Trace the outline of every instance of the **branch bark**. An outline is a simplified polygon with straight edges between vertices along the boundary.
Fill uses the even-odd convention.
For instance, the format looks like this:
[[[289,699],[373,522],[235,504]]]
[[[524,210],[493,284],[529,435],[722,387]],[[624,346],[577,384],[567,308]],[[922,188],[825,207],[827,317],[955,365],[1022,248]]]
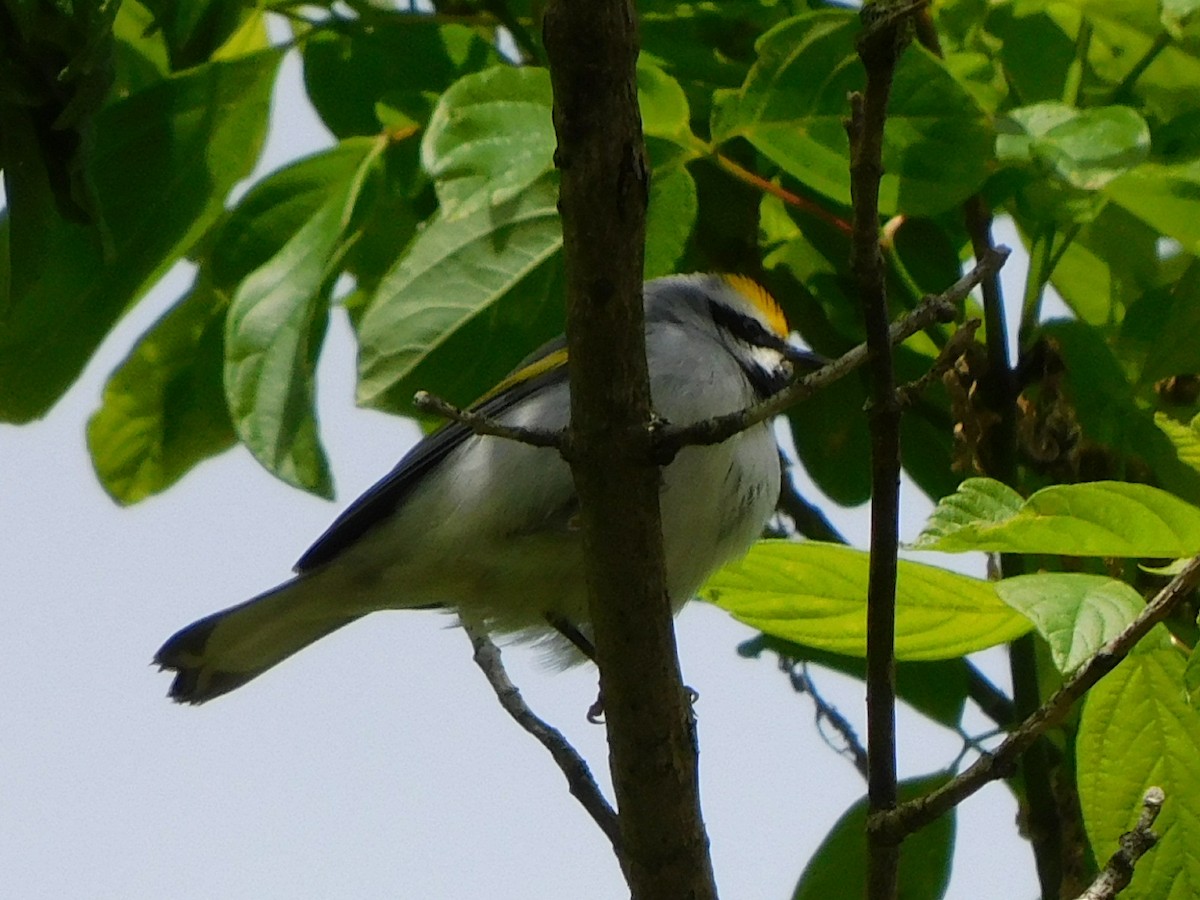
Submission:
[[[567,780],[570,792],[580,803],[608,838],[620,862],[623,858],[617,815],[604,797],[587,764],[562,733],[535,714],[529,707],[502,665],[500,650],[490,638],[486,630],[471,622],[463,621],[463,627],[473,646],[475,662],[484,674],[503,708],[517,723],[547,749]]]
[[[681,681],[663,569],[658,472],[650,453],[651,410],[644,342],[642,271],[648,176],[637,101],[635,66],[638,49],[635,10],[629,0],[550,0],[543,24],[553,92],[567,293],[567,328],[572,404],[567,446],[579,500],[586,575],[627,877],[634,898],[715,898],[716,892],[699,805],[697,759],[690,703]]]
[[[1113,854],[1104,868],[1089,887],[1077,900],[1112,900],[1131,883],[1136,863],[1158,843],[1159,836],[1151,829],[1165,801],[1164,791],[1158,787],[1150,787],[1143,798],[1143,809],[1138,822],[1132,830],[1122,835],[1120,839],[1120,849]]]
[[[862,307],[870,359],[870,396],[869,423],[872,449],[871,546],[867,606],[867,639],[866,680],[868,732],[868,807],[873,816],[893,809],[897,802],[895,710],[895,597],[899,536],[900,426],[901,404],[896,389],[889,332],[884,267],[879,245],[879,186],[882,173],[882,148],[887,106],[896,64],[908,40],[913,5],[880,2],[863,7],[863,28],[856,46],[867,75],[864,93],[850,95],[851,114],[846,126],[850,142],[850,174],[854,221],[851,239],[851,267]],[[900,835],[868,829],[867,897],[871,900],[893,900],[897,897]]]

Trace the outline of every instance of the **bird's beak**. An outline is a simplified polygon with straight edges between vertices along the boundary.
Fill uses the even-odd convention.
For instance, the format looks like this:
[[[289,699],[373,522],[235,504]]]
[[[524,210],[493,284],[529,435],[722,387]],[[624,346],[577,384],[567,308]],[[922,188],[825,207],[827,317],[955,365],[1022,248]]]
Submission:
[[[780,349],[786,359],[793,363],[798,371],[805,373],[813,372],[829,364],[828,359],[803,346],[798,343],[797,337],[794,333],[787,342],[782,342]]]

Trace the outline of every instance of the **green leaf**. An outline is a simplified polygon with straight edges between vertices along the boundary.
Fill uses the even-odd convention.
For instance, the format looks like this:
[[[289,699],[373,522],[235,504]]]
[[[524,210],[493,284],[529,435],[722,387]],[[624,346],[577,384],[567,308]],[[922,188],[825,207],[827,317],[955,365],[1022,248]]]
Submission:
[[[762,541],[755,545],[743,560],[726,566],[709,580],[701,595],[749,625],[775,637],[833,652],[857,656],[865,655],[866,639],[865,603],[867,592],[869,553],[844,546],[814,542]],[[901,560],[897,590],[896,659],[911,660],[951,659],[1014,639],[1030,630],[1030,622],[1001,601],[991,583],[923,564]]]
[[[87,431],[88,446],[98,478],[111,497],[120,504],[132,504],[171,486],[196,464],[233,446],[237,442],[225,403],[222,378],[223,336],[227,299],[203,279],[148,330],[106,383],[100,408],[90,418]]]
[[[1053,286],[1078,318],[1093,326],[1108,326],[1122,317],[1146,291],[1153,287],[1159,277],[1158,233],[1115,204],[1107,204],[1094,219],[1083,224],[1058,261],[1051,276]]]
[[[443,216],[450,221],[469,214],[481,206],[498,205],[510,200],[552,169],[556,141],[551,118],[552,96],[548,71],[537,68],[497,67],[463,77],[443,94],[431,116],[422,143],[422,164],[435,182]]]
[[[172,0],[142,0],[154,15],[156,28],[161,29],[169,50],[173,69],[180,70],[205,63],[239,28],[247,17],[253,17],[257,11],[240,0],[189,0],[185,3],[177,3]]]
[[[1124,365],[1116,358],[1115,348],[1128,353],[1132,348],[1126,344],[1110,345],[1100,330],[1074,321],[1058,320],[1043,324],[1042,333],[1053,342],[1066,370],[1065,391],[1085,440],[1107,447],[1116,458],[1130,461],[1137,467],[1148,466],[1158,483],[1174,494],[1192,500],[1200,500],[1200,481],[1194,471],[1181,464],[1174,448],[1155,424],[1148,403],[1136,394],[1127,371],[1136,365]],[[1173,335],[1161,335],[1157,342],[1165,354],[1186,343]],[[1183,321],[1194,317],[1194,311],[1183,316]]]
[[[1107,185],[1105,191],[1113,201],[1164,235],[1178,240],[1187,253],[1200,254],[1200,216],[1196,215],[1197,202],[1200,198],[1200,159],[1182,164],[1166,165],[1155,163],[1144,163]]]
[[[660,68],[644,57],[639,57],[637,68],[638,92],[643,131],[646,136],[670,140],[689,146],[693,138],[690,126],[690,112],[686,95],[678,82]]]
[[[1128,584],[1101,576],[1076,573],[1041,573],[1004,579],[996,583],[996,590],[1001,599],[1028,618],[1048,644],[1056,667],[1064,674],[1068,674],[1090,658],[1106,643],[1117,635],[1137,616],[1144,606],[1142,596]]]
[[[366,158],[377,152],[377,138],[347,138],[330,148],[291,163],[257,182],[240,201],[217,230],[202,262],[217,288],[232,294],[250,273],[267,263],[332,197],[354,182]]]
[[[279,52],[273,51],[192,69],[109,106],[98,116],[94,171],[96,186],[108,231],[108,247],[94,231],[44,215],[35,234],[19,235],[14,221],[4,228],[9,253],[0,258],[0,420],[23,422],[43,415],[79,374],[115,321],[224,213],[224,200],[230,189],[253,169],[264,136]]]
[[[339,137],[377,134],[386,127],[395,128],[396,122],[385,123],[378,115],[380,103],[406,116],[410,124],[422,125],[428,118],[436,98],[462,75],[503,61],[490,43],[468,26],[455,24],[441,25],[428,15],[400,14],[372,18],[371,27],[356,27],[340,32],[322,28],[311,35],[304,43],[304,76],[307,93],[323,122]]]
[[[1068,184],[1084,190],[1098,190],[1145,159],[1150,151],[1150,133],[1145,121],[1135,110],[1125,106],[1098,107],[1081,110],[1059,102],[1048,102],[1010,110],[1007,115],[1019,129],[1018,133],[1001,133],[997,140],[997,154],[1000,160],[1038,160]]]
[[[1102,860],[1118,849],[1120,836],[1138,821],[1146,789],[1159,785],[1167,798],[1153,830],[1161,836],[1158,845],[1137,863],[1131,885],[1121,895],[1123,900],[1185,898],[1200,895],[1200,858],[1193,852],[1200,841],[1200,784],[1195,775],[1196,748],[1200,745],[1200,713],[1184,699],[1185,657],[1172,647],[1166,631],[1160,625],[1127,659],[1089,691],[1084,705],[1076,743],[1079,795],[1087,833],[1095,856]]]
[[[1122,350],[1128,351],[1130,344],[1137,344],[1143,364],[1137,380],[1142,385],[1152,384],[1163,377],[1200,372],[1200,342],[1195,341],[1195,335],[1200,329],[1200,261],[1192,259],[1175,283],[1164,289],[1146,291],[1138,302],[1131,308],[1121,331]]]
[[[473,401],[507,372],[533,347],[562,330],[562,295],[555,289],[562,238],[557,209],[557,179],[552,173],[507,202],[494,207],[480,207],[454,222],[435,215],[384,279],[363,316],[359,331],[359,403],[396,410],[410,410],[413,392],[426,388],[460,405]],[[497,348],[495,353],[480,352],[483,347]]]
[[[870,497],[870,437],[864,416],[846,413],[862,411],[866,400],[866,392],[860,380],[851,377],[841,379],[794,407],[788,413],[798,455],[806,470],[823,492],[840,505],[851,506],[863,503]]]
[[[866,841],[866,824],[868,801],[864,795],[839,818],[808,864],[793,894],[793,900],[824,900],[865,896],[868,861]],[[956,813],[952,810],[906,840],[901,847],[898,897],[902,900],[934,900],[944,896],[949,883],[956,831]],[[942,773],[901,781],[898,787],[901,801],[911,800],[944,785],[951,777],[949,773]]]
[[[864,76],[853,45],[860,26],[851,11],[829,10],[790,18],[761,37],[757,45],[759,57],[740,90],[719,94],[713,111],[712,134],[718,144],[740,136],[802,183],[841,204],[849,205],[849,149],[843,121],[848,113],[847,94],[862,88]],[[879,192],[882,213],[933,214],[955,207],[984,183],[992,155],[994,138],[989,121],[971,94],[954,79],[939,60],[918,46],[904,53],[894,76],[884,141],[884,173]]]
[[[1184,688],[1186,698],[1193,710],[1200,710],[1200,651],[1194,647],[1188,655],[1184,673]]]
[[[644,272],[647,279],[674,273],[692,232],[699,211],[696,184],[686,168],[679,166],[663,171],[655,171],[652,175],[647,213]]]
[[[360,165],[346,182],[330,186],[329,198],[277,253],[243,281],[233,299],[227,320],[225,374],[227,402],[239,437],[263,466],[286,482],[323,496],[332,496],[332,482],[327,460],[318,440],[314,408],[315,367],[328,316],[328,290],[340,244],[367,175],[386,142],[365,143]]]
[[[1147,485],[1107,481],[1046,487],[1022,503],[1016,492],[990,479],[975,478],[964,481],[958,492],[940,501],[912,549],[948,552],[978,551],[1086,556],[1140,557],[1184,557],[1200,552],[1200,510],[1166,492]]]

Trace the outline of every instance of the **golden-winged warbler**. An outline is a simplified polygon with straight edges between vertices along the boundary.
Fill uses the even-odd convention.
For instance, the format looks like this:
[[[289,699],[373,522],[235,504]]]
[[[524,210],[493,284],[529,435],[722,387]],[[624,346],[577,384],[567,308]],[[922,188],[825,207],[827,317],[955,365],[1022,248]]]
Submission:
[[[353,503],[298,561],[293,579],[244,603],[203,618],[172,636],[155,656],[156,664],[176,672],[169,695],[180,702],[200,703],[237,688],[323,636],[371,612],[387,609],[442,608],[501,634],[551,638],[570,651],[565,639],[586,650],[589,632],[576,499],[570,469],[556,451],[474,433],[451,422],[419,442],[386,477]],[[819,359],[789,344],[787,322],[771,295],[747,277],[726,275],[681,275],[648,281],[644,289],[646,344],[653,405],[658,416],[678,426],[741,409],[783,387],[791,377],[794,363],[814,368]],[[661,504],[667,589],[676,611],[720,565],[745,553],[774,511],[780,488],[780,459],[770,423],[761,423],[716,446],[686,446],[662,471]],[[548,430],[568,425],[569,405],[565,342],[561,338],[543,347],[473,408],[505,424]]]

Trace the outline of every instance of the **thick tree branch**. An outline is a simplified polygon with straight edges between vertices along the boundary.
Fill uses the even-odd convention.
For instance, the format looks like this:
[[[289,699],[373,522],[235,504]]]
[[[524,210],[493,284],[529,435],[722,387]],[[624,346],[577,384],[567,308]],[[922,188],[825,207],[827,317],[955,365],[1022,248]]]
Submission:
[[[1114,853],[1092,884],[1077,900],[1112,900],[1132,882],[1135,864],[1158,843],[1159,836],[1151,829],[1165,801],[1164,791],[1158,787],[1150,787],[1143,798],[1143,809],[1138,822],[1132,830],[1122,835],[1119,841],[1120,849]]]
[[[899,840],[930,823],[973,794],[988,782],[1011,775],[1021,755],[1051,728],[1063,722],[1074,704],[1105,675],[1114,669],[1152,628],[1167,618],[1200,584],[1200,555],[1190,560],[1184,567],[1150,602],[1133,622],[1106,644],[1070,677],[1061,688],[1011,732],[995,751],[982,757],[957,777],[929,794],[905,803],[891,811],[873,815],[868,822],[869,831],[886,833],[894,840]]]
[[[526,731],[538,740],[549,752],[567,780],[570,792],[580,803],[608,838],[619,860],[622,859],[619,825],[616,814],[603,795],[586,762],[560,732],[532,712],[503,667],[499,650],[484,629],[465,620],[462,625],[473,645],[475,662],[485,675],[504,710]]]
[[[650,455],[651,412],[643,319],[642,270],[648,178],[638,107],[635,68],[638,44],[632,0],[550,0],[542,22],[553,91],[567,292],[567,331],[571,388],[569,456],[579,501],[590,619],[593,626],[626,874],[634,899],[715,898],[716,892],[699,804],[696,748],[689,699],[681,681],[665,579],[658,498],[660,474]]]

